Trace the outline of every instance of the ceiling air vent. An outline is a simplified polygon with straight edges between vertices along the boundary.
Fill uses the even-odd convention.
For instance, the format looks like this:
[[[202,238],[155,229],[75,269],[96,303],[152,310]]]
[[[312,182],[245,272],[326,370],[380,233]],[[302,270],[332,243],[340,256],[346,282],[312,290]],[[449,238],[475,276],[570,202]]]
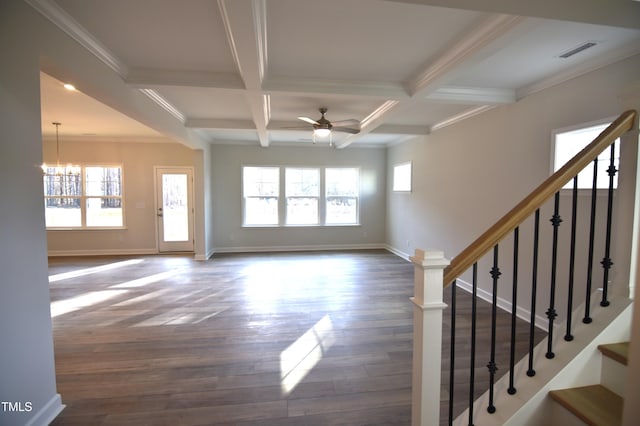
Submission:
[[[587,42],[586,42],[581,45],[570,50],[558,56],[561,58],[565,59],[577,54],[583,51],[596,45],[598,43],[591,41]]]

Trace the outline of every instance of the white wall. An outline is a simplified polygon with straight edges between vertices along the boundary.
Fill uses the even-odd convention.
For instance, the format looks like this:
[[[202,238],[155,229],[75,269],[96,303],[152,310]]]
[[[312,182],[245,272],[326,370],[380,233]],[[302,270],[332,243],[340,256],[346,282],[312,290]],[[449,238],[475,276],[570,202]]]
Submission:
[[[0,67],[0,126],[2,130],[0,158],[0,177],[3,183],[0,187],[0,272],[0,401],[14,404],[15,412],[0,405],[0,425],[46,425],[63,408],[56,388],[47,265],[46,236],[44,225],[44,206],[42,202],[42,175],[37,166],[42,160],[40,127],[39,52],[30,35],[32,28],[21,24],[21,18],[31,13],[26,3],[2,1],[0,5],[0,54],[5,59]]]
[[[411,254],[415,248],[432,248],[444,250],[447,257],[452,258],[502,216],[550,174],[551,130],[619,115],[623,110],[619,97],[632,82],[637,81],[640,68],[640,56],[636,56],[532,95],[514,104],[499,107],[480,115],[437,131],[430,135],[389,149],[387,164],[389,170],[397,163],[413,160],[413,192],[409,194],[388,193],[387,216],[387,240],[390,245],[403,252]],[[613,280],[621,280],[613,285],[628,285],[628,256],[615,257]],[[499,296],[510,300],[510,267],[504,267]],[[630,240],[631,230],[627,214],[613,238]],[[538,306],[545,306],[548,297],[549,274],[540,277],[542,289]],[[549,262],[550,236],[543,236],[541,243],[541,261]],[[630,204],[620,199],[634,193],[621,187],[616,197],[616,207]],[[541,225],[549,229],[550,209],[546,206],[541,216]],[[483,288],[490,291],[486,261],[482,266]],[[511,258],[510,241],[501,246],[501,258]],[[564,289],[556,301],[556,308],[563,312],[566,297]],[[626,158],[627,166],[621,173],[635,172],[635,160]],[[600,250],[595,260],[599,275],[596,287],[600,285],[602,274],[599,263],[603,256]],[[561,229],[568,233],[570,217],[564,213]],[[521,264],[520,273],[530,280],[531,268]],[[635,179],[621,176],[620,185],[634,185]],[[528,307],[529,296],[521,291],[518,301]],[[566,283],[566,275],[563,270],[557,277]],[[521,238],[521,247],[529,247],[530,242]],[[561,203],[568,204],[571,198],[563,196]],[[600,209],[604,208],[604,198],[599,197]],[[604,237],[598,237],[600,246]],[[605,215],[599,210],[599,218]]]
[[[303,249],[352,248],[384,247],[385,239],[386,149],[360,149],[353,146],[346,149],[338,150],[326,146],[308,147],[292,147],[272,146],[267,149],[251,146],[213,145],[211,150],[212,160],[212,173],[211,184],[213,200],[214,241],[215,251],[235,251]],[[360,206],[360,226],[312,227],[242,228],[241,195],[241,165],[343,167],[359,167],[361,183]]]
[[[134,254],[157,253],[156,240],[155,179],[154,166],[174,166],[195,167],[198,174],[202,175],[202,154],[200,150],[193,150],[177,143],[132,143],[124,142],[66,141],[62,137],[60,154],[62,163],[95,164],[123,164],[123,189],[125,205],[125,229],[103,230],[52,230],[47,232],[49,255]],[[56,161],[56,140],[45,140],[43,144],[44,160],[51,163]],[[203,225],[195,226],[198,232],[197,239],[201,246],[200,250],[204,251]],[[194,190],[198,192],[197,200],[203,200],[203,189],[196,184]],[[199,203],[197,207],[198,212],[204,208],[204,203]],[[196,217],[204,217],[203,213]]]

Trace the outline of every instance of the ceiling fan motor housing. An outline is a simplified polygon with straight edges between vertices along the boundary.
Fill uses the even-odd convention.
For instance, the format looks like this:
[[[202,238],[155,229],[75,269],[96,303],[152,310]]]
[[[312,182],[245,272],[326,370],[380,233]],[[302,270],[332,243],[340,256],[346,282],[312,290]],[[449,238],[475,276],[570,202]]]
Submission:
[[[313,125],[314,130],[323,129],[331,130],[333,126],[332,125],[330,121],[326,119],[325,116],[324,116],[328,109],[323,107],[318,110],[321,112],[321,118],[316,121]]]

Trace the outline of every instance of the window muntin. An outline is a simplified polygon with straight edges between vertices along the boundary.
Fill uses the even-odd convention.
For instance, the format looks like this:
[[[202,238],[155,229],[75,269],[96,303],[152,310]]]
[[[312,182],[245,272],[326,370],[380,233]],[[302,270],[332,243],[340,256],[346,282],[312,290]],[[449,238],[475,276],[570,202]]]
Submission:
[[[557,171],[598,136],[611,123],[605,123],[564,131],[560,131],[554,132],[553,167],[553,172]],[[598,156],[597,169],[597,189],[608,189],[609,185],[609,176],[607,172],[610,163],[611,155],[611,150],[608,148]],[[578,189],[592,189],[593,185],[593,164],[589,165],[578,174]],[[617,170],[619,167],[619,153],[620,139],[615,141],[614,164]],[[565,189],[573,189],[573,179],[562,188]],[[617,188],[617,173],[614,177],[614,188]]]
[[[278,225],[279,221],[278,209],[279,187],[279,167],[259,167],[245,166],[243,172],[244,225]]]
[[[359,179],[359,170],[356,168],[327,168],[325,172],[326,189],[325,224],[358,224]]]
[[[124,224],[122,185],[122,166],[45,166],[43,180],[44,187],[45,219],[46,228],[121,228]]]
[[[412,188],[411,186],[412,168],[412,162],[407,162],[395,165],[393,169],[393,183],[392,187],[394,192],[410,192]]]
[[[319,169],[300,168],[285,168],[285,175],[286,215],[286,225],[317,225],[319,222],[319,210],[318,210],[320,194],[320,173]]]

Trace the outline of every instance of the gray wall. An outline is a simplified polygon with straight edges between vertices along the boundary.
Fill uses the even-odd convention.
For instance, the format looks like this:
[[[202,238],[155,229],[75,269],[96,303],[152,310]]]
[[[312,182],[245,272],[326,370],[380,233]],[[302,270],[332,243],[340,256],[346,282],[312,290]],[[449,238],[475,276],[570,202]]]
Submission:
[[[413,160],[413,193],[397,194],[388,191],[387,216],[387,243],[399,252],[412,255],[414,248],[433,248],[444,250],[447,257],[452,258],[502,216],[550,174],[551,147],[551,131],[556,129],[616,116],[624,110],[619,97],[639,78],[640,55],[587,74],[532,95],[514,104],[499,107],[475,117],[437,131],[430,135],[389,149],[387,166],[390,171],[395,163]],[[627,248],[616,259],[613,274],[614,286],[628,287],[629,250],[631,227],[629,212],[620,212],[621,206],[629,206],[634,194],[635,148],[623,147],[624,168],[621,172],[619,189],[616,196],[616,214],[621,216],[615,231],[616,251],[621,240]],[[510,302],[510,270],[504,267],[498,296]],[[549,262],[550,236],[543,236],[541,243],[542,262]],[[482,266],[482,289],[490,290],[486,261]],[[547,205],[541,215],[541,222],[547,229],[552,212]],[[539,306],[545,306],[549,292],[543,289],[539,294]],[[565,233],[561,240],[566,240],[570,219],[566,211],[563,216]],[[565,302],[564,290],[555,304],[563,314]],[[511,242],[507,239],[501,251],[504,258],[509,257]],[[529,296],[521,294],[518,301],[525,310],[529,304]],[[531,269],[524,261],[520,272],[530,278]],[[602,276],[600,262],[603,253],[599,250],[596,259],[600,281]],[[530,247],[530,240],[520,238],[521,247]],[[540,282],[548,288],[549,277],[547,272]],[[566,282],[566,268],[557,274]],[[563,195],[561,203],[568,204],[571,198]],[[604,207],[604,199],[599,199],[600,208]],[[601,209],[598,217],[605,217]],[[585,242],[578,246],[585,250]],[[462,279],[469,281],[468,273]]]
[[[353,146],[340,150],[324,146],[308,147],[290,147],[272,146],[267,149],[251,146],[213,145],[211,150],[212,166],[211,184],[213,199],[214,243],[216,251],[286,250],[383,247],[385,242],[386,162],[386,149],[360,149]],[[361,192],[360,197],[360,226],[252,228],[242,228],[241,169],[243,165],[283,166],[354,167],[360,167]]]
[[[0,401],[22,404],[23,411],[12,412],[0,409],[0,425],[48,424],[62,408],[56,389],[47,266],[46,237],[44,226],[44,206],[42,200],[42,175],[38,167],[42,160],[40,124],[39,51],[30,38],[31,27],[22,25],[20,18],[32,12],[25,2],[4,2],[0,3],[0,53],[5,60],[0,68],[0,126],[2,133],[0,160],[0,176],[3,183],[0,187],[0,251]],[[20,40],[19,49],[15,50],[16,40]],[[30,403],[31,409],[27,411],[25,403]]]

